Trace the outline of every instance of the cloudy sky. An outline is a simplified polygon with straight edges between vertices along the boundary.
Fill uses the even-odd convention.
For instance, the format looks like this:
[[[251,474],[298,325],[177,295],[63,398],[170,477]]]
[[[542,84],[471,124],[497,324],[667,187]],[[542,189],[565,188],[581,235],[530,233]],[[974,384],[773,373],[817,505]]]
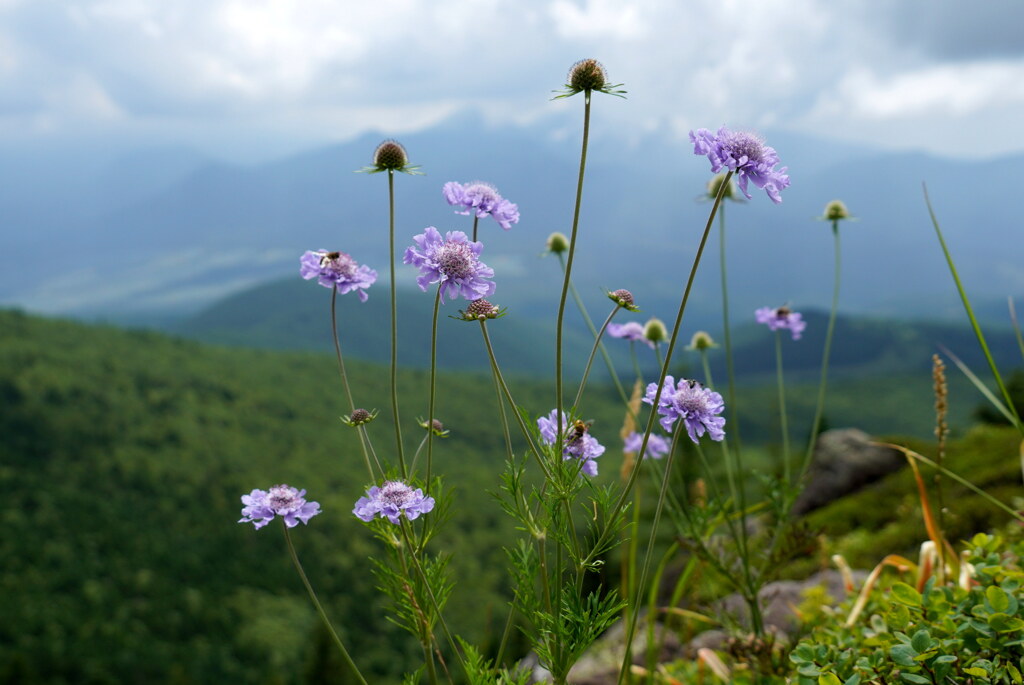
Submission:
[[[683,136],[690,127],[728,125],[766,130],[789,130],[888,147],[918,149],[959,157],[987,157],[1024,151],[1020,122],[1024,101],[1024,3],[1014,0],[968,3],[957,0],[789,0],[780,4],[745,0],[93,0],[0,0],[0,144],[32,144],[80,139],[186,143],[230,153],[245,149],[277,152],[352,137],[371,128],[395,135],[424,128],[460,111],[476,111],[495,125],[541,125],[556,133],[579,115],[575,103],[549,102],[550,91],[563,84],[567,67],[582,57],[598,57],[630,93],[625,102],[604,100],[601,122],[626,136],[655,130]]]

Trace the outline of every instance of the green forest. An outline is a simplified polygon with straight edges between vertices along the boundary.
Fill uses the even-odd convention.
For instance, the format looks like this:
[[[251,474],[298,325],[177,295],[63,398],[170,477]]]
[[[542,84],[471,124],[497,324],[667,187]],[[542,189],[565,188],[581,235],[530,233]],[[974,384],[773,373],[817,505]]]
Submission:
[[[282,482],[302,487],[322,506],[323,515],[292,532],[303,565],[362,670],[379,682],[395,682],[418,659],[416,642],[391,622],[369,560],[379,545],[350,511],[367,484],[356,435],[338,419],[346,411],[332,357],[319,352],[277,351],[217,346],[149,332],[47,319],[9,310],[0,312],[0,512],[0,683],[345,683],[343,671],[290,563],[277,525],[259,531],[238,523],[241,494]],[[492,430],[496,393],[490,377],[465,371],[440,375],[437,414],[451,434],[435,446],[435,466],[456,494],[451,519],[433,544],[449,555],[458,588],[445,615],[454,630],[488,649],[499,638],[507,613],[504,547],[517,536],[491,495],[498,489],[504,451],[500,431]],[[863,496],[883,496],[894,505],[881,509],[850,497],[814,514],[810,522],[863,569],[888,552],[909,553],[924,537],[910,475],[902,472]],[[927,424],[931,412],[930,379],[926,371],[918,376],[845,379],[834,384],[825,412],[829,426],[855,425],[892,439],[913,432],[913,447],[928,455]],[[951,421],[956,433],[949,464],[1008,503],[1020,479],[1013,432],[996,426],[970,428],[979,399],[968,383],[951,375]],[[598,387],[583,411],[607,447],[599,479],[617,479],[622,455],[617,438],[623,414],[612,389]],[[773,387],[742,387],[749,438],[770,462]],[[382,365],[348,362],[358,405],[381,410],[381,426],[388,426],[387,371]],[[415,419],[426,412],[427,372],[412,368],[401,373],[402,428],[411,444],[423,434]],[[1001,523],[999,514],[962,494],[950,535],[967,535]],[[511,377],[516,400],[535,416],[550,410],[552,390],[540,380]],[[794,426],[807,426],[814,393],[792,386]],[[391,432],[370,423],[370,435],[381,452],[393,448]],[[447,320],[469,347],[480,344],[475,327]],[[804,574],[818,563],[816,556],[789,569]]]

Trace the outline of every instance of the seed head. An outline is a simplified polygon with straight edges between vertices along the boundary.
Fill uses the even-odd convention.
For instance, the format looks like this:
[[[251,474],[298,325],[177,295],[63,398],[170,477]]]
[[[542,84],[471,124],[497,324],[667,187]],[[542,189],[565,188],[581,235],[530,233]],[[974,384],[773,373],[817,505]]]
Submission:
[[[570,68],[567,79],[568,84],[574,91],[582,91],[601,90],[608,82],[607,72],[600,62],[591,58],[578,61]]]
[[[644,337],[648,340],[655,344],[667,341],[668,335],[667,329],[664,323],[659,318],[651,317],[644,326]]]
[[[373,163],[376,168],[383,170],[399,170],[408,164],[408,157],[406,151],[402,145],[396,141],[392,140],[385,140],[376,148],[373,158]]]
[[[501,312],[498,306],[494,305],[485,299],[477,299],[470,303],[465,310],[460,312],[463,319],[472,321],[497,318]]]
[[[431,431],[436,437],[447,437],[451,431],[445,429],[443,424],[440,420],[434,419],[429,422],[423,419],[418,419],[417,421],[421,428]]]
[[[708,182],[707,187],[706,197],[712,201],[717,198],[726,177],[726,173],[718,173]],[[731,178],[722,196],[723,200],[729,200],[738,201],[737,193],[734,181]]]
[[[619,289],[607,293],[608,298],[614,302],[619,306],[633,312],[639,311],[638,307],[636,307],[633,295],[629,290],[623,289]]]
[[[350,415],[341,418],[342,422],[349,426],[356,427],[366,424],[375,419],[377,415],[377,411],[375,410],[371,412],[363,408],[355,408]]]

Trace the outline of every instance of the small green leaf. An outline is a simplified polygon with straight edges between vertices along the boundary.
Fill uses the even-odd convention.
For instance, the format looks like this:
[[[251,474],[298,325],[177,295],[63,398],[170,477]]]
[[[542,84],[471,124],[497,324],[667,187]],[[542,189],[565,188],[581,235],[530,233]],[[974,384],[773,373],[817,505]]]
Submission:
[[[920,593],[912,587],[904,583],[898,582],[892,586],[891,590],[893,598],[905,605],[919,607],[922,602],[922,597]]]
[[[981,668],[972,667],[968,667],[963,669],[966,674],[981,677],[986,677],[988,674],[988,672]]]
[[[900,674],[900,678],[905,682],[926,685],[931,685],[932,681],[922,676],[912,673],[904,673],[906,672]]]
[[[916,652],[921,653],[928,650],[932,643],[931,638],[927,630],[920,630],[913,635],[911,642],[911,644]]]
[[[1024,626],[1024,621],[1018,618],[1010,616],[1004,613],[994,613],[988,619],[988,625],[994,630],[998,632],[1007,632],[1019,630]]]
[[[818,685],[843,685],[842,683],[836,675],[832,673],[824,673],[818,676]]]

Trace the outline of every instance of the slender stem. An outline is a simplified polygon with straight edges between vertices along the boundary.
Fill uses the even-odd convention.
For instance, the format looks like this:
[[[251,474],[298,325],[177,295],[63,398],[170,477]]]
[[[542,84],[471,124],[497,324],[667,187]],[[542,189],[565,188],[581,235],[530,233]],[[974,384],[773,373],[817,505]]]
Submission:
[[[720,266],[722,293],[723,335],[726,360],[730,414],[730,418],[732,425],[731,432],[736,442],[736,451],[739,452],[740,431],[739,427],[738,406],[736,398],[736,389],[734,359],[732,349],[726,262],[726,237],[725,208],[724,203],[720,210],[719,219],[719,228]]]
[[[426,478],[424,488],[425,492],[429,494],[431,479],[432,457],[432,450],[434,430],[436,386],[436,361],[437,325],[441,291],[439,283],[434,302],[431,333],[431,348],[429,393],[427,439],[427,449]]]
[[[621,306],[617,304],[607,318],[603,324],[595,338],[594,344],[587,361],[578,390],[573,405],[578,411],[583,392],[586,385],[593,360],[600,345],[602,337],[610,322]]]
[[[783,445],[782,454],[784,481],[787,485],[791,484],[791,479],[789,458],[790,448],[789,435],[785,397],[781,336],[780,330],[775,330],[775,348],[778,396],[780,416],[780,424]]]
[[[344,661],[358,680],[363,685],[367,685],[367,682],[356,665],[333,627],[305,573],[294,548],[287,525],[283,524],[283,529],[287,547],[294,565],[320,617],[342,655]]]
[[[727,439],[724,436],[721,442],[723,453],[723,462],[725,466],[727,479],[733,506],[739,506],[738,493],[736,486],[735,477],[728,447]],[[699,352],[705,377],[705,384],[707,388],[714,390],[714,384],[706,349],[700,349]],[[741,553],[745,546],[741,546]]]
[[[474,208],[474,213],[472,233],[472,241],[476,243],[477,239],[478,227],[479,217],[476,212]]]
[[[405,462],[398,401],[397,376],[397,301],[395,271],[395,222],[394,199],[394,171],[389,169],[388,174],[389,204],[389,242],[391,323],[390,392],[396,442],[396,447],[401,474],[403,479],[408,479],[408,472]]]
[[[566,297],[568,292],[575,250],[584,181],[589,132],[591,93],[588,89],[585,93],[585,107],[581,156],[577,188],[568,255],[557,317],[556,332],[556,413],[557,428],[556,435],[556,444],[561,444],[565,426],[563,426],[562,365],[563,341],[563,325]]]
[[[731,178],[733,172],[728,172],[710,214],[690,271],[670,338],[668,350],[661,368],[659,379],[651,406],[657,407],[661,397],[679,330],[698,267],[717,211],[721,203],[726,185]],[[640,472],[640,460],[636,462],[626,484],[607,520],[612,522],[616,519],[628,500],[629,494]],[[647,423],[639,451],[640,455],[644,453],[657,416],[657,411],[650,411]],[[610,529],[606,526],[593,547],[598,550],[607,539]],[[663,502],[659,500],[653,529],[656,530]],[[673,457],[674,451],[668,455],[667,460],[670,464]],[[589,555],[585,562],[589,563],[592,559]]]
[[[629,405],[629,399],[621,383],[610,356],[603,342],[599,341],[599,349],[617,391],[624,404]],[[596,328],[574,284],[570,280],[569,285],[569,289],[576,305],[583,318],[586,325],[592,336],[598,339],[598,333]],[[564,258],[560,252],[557,255],[564,274],[565,266]]]
[[[336,308],[337,292],[336,286],[331,289],[331,319],[332,335],[340,377],[350,406],[350,411],[355,411],[355,405],[348,381],[341,350],[337,324]],[[375,476],[370,462],[370,458],[367,446],[361,431],[358,431],[362,451],[371,481],[374,480]]]
[[[368,432],[365,425],[359,425],[359,430],[361,438],[368,449],[369,453],[377,467],[378,471],[383,475],[385,472],[380,462],[374,449]]]
[[[924,189],[924,194],[927,207],[952,276],[973,329],[1008,409],[1014,419],[1013,423],[1020,432],[1024,434],[1024,422],[1022,422],[1015,405],[1002,379],[969,301],[942,233],[936,216],[932,208],[926,186]]]
[[[431,685],[436,685],[438,682],[436,667],[434,663],[434,656],[430,645],[422,645],[424,653],[424,660],[427,667],[428,676],[428,680]]]
[[[839,220],[832,220],[832,230],[834,238],[834,256],[835,262],[833,295],[823,354],[819,389],[814,418],[811,427],[811,433],[799,476],[800,481],[804,477],[811,462],[816,444],[823,414],[827,383],[827,376],[830,360],[830,353],[836,321],[840,283],[841,256],[840,251]]]

